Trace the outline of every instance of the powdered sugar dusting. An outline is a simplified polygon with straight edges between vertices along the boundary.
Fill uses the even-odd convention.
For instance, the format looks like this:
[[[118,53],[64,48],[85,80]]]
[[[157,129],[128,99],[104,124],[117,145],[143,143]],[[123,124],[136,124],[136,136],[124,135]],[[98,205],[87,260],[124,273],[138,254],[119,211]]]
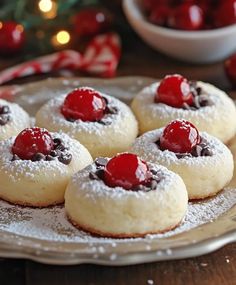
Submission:
[[[65,173],[67,166],[56,159],[52,161],[47,161],[43,160],[35,162],[28,160],[18,160],[12,161],[13,155],[11,149],[15,139],[15,137],[10,138],[10,139],[0,142],[0,170],[8,175],[12,181],[16,183],[25,178],[34,178],[36,174],[43,172],[51,172],[56,175]],[[73,140],[65,134],[61,133],[51,133],[53,138],[60,138],[65,144],[69,151],[72,155],[72,157],[80,157],[83,148],[79,142]]]
[[[44,121],[49,121],[51,125],[55,128],[65,130],[73,137],[79,132],[84,131],[90,134],[95,134],[102,137],[108,128],[113,128],[113,131],[120,133],[121,131],[119,127],[120,125],[120,121],[124,120],[124,117],[131,113],[131,112],[128,106],[117,99],[113,97],[101,93],[101,95],[107,99],[109,106],[117,108],[118,112],[115,114],[106,114],[103,119],[104,124],[97,122],[85,122],[81,120],[77,120],[72,123],[66,120],[65,119],[60,110],[66,96],[66,94],[58,96],[58,97],[51,100],[42,107],[37,115],[37,116],[40,121],[40,117],[44,118]]]
[[[206,165],[214,167],[217,162],[222,161],[223,158],[227,159],[231,155],[229,149],[220,141],[216,137],[211,136],[204,132],[200,132],[200,135],[207,143],[212,152],[212,156],[187,157],[185,157],[178,159],[174,152],[167,150],[162,151],[157,147],[156,143],[161,136],[163,132],[164,128],[161,128],[156,130],[148,132],[137,138],[133,146],[131,151],[138,154],[145,159],[155,163],[158,156],[158,161],[162,161],[165,162],[165,165],[177,164],[182,165],[180,164],[196,166],[201,165]]]
[[[93,237],[90,235],[73,227],[66,218],[65,211],[63,206],[58,206],[40,209],[36,209],[25,207],[14,206],[3,201],[0,201],[0,230],[11,233],[23,236],[52,241],[87,243],[93,247],[93,243],[109,243],[114,248],[117,242],[124,243],[131,240],[129,239],[114,239]],[[174,230],[161,234],[148,236],[142,240],[147,242],[154,239],[158,239],[172,236],[187,231],[205,223],[211,222],[229,210],[232,206],[236,205],[236,189],[226,189],[213,198],[204,201],[193,203],[189,203],[188,210],[186,217],[182,224]],[[148,252],[151,248],[146,248]],[[139,238],[134,240],[141,240]]]
[[[127,196],[145,197],[147,199],[151,198],[143,191],[128,191],[121,187],[115,187],[113,188],[108,186],[101,180],[91,180],[88,173],[96,171],[96,167],[95,163],[94,163],[76,174],[72,178],[73,185],[71,186],[76,188],[74,189],[78,189],[79,184],[79,195],[84,195],[92,201],[96,203],[98,197],[105,197],[107,196],[113,199],[122,199],[122,197]],[[154,170],[158,172],[162,178],[158,184],[157,189],[153,191],[161,191],[158,199],[162,199],[162,195],[166,190],[171,189],[173,185],[178,177],[175,173],[168,170],[164,167],[159,165],[151,164],[153,163],[148,163],[149,168]]]
[[[184,118],[196,122],[203,120],[208,124],[213,123],[219,116],[219,109],[224,111],[226,115],[228,112],[228,104],[229,98],[224,98],[226,97],[224,92],[209,84],[198,81],[198,86],[202,88],[205,93],[207,93],[209,98],[215,104],[212,106],[207,106],[194,111],[192,110],[187,110],[179,108],[175,108],[161,103],[157,103],[159,104],[154,103],[154,99],[156,92],[159,83],[155,83],[143,89],[137,96],[138,100],[140,100],[140,106],[150,113],[151,118],[164,120],[172,118]],[[225,117],[220,119],[225,120]]]

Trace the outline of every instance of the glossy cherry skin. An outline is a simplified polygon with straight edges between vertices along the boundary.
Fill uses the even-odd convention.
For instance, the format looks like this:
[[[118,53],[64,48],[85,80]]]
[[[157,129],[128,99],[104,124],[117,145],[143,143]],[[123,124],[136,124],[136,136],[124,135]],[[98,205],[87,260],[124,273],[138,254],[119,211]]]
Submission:
[[[225,1],[221,1],[215,14],[215,19],[214,19],[216,28],[217,27],[222,27],[234,24],[236,23],[236,0],[223,0]]]
[[[230,57],[230,58],[225,61],[225,71],[228,78],[232,84],[232,85],[236,86],[236,52],[235,54]]]
[[[45,129],[35,127],[33,128],[28,128],[22,131],[16,138],[12,147],[12,153],[16,155],[23,160],[31,160],[35,154],[40,153],[47,155],[53,150],[54,146],[53,140],[49,132]]]
[[[94,121],[98,121],[104,117],[106,107],[106,103],[100,93],[90,88],[83,88],[83,87],[74,90],[67,95],[61,108],[61,112],[66,119],[80,120],[93,122]]]
[[[92,36],[100,33],[107,29],[111,23],[112,22],[111,17],[108,13],[103,10],[94,8],[84,8],[77,13],[74,18],[74,26],[75,32],[78,36],[82,37],[83,36]]]
[[[183,120],[175,120],[168,124],[165,128],[160,139],[160,148],[163,150],[168,150],[177,153],[190,153],[193,147],[200,143],[200,137],[198,131],[194,125],[187,121]]]
[[[8,22],[0,22],[0,53],[3,54],[12,54],[17,52],[21,50],[25,42],[25,34],[23,26],[15,22],[11,21],[6,21]]]
[[[162,4],[164,5],[159,5],[153,8],[150,14],[149,18],[150,22],[151,22],[157,25],[163,26],[167,24],[167,20],[170,12],[170,7],[167,5]]]
[[[202,28],[204,23],[203,11],[202,11],[200,7],[194,4],[188,3],[183,3],[175,8],[173,11],[172,15],[170,15],[168,23],[171,28],[185,30],[198,30]]]
[[[144,184],[148,181],[150,175],[147,164],[134,154],[128,153],[123,153],[117,155],[111,159],[110,159],[105,168],[104,175],[104,183],[110,187],[122,187],[127,190],[129,190],[139,185]]]
[[[192,105],[193,101],[193,95],[191,92],[189,83],[188,83],[187,79],[180,75],[176,74],[174,75],[168,75],[161,81],[159,87],[158,85],[157,92],[155,98],[155,102],[158,103],[163,103],[173,107],[180,108],[182,107],[184,103],[186,103],[190,105]]]

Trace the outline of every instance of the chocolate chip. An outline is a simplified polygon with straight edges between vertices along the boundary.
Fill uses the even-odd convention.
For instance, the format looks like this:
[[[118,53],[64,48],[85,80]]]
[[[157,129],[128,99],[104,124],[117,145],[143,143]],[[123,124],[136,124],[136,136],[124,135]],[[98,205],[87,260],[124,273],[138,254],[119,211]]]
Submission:
[[[61,144],[57,145],[56,148],[58,150],[62,151],[66,150],[66,148],[62,142]]]
[[[201,87],[197,87],[196,90],[199,96],[202,92],[202,88]]]
[[[1,115],[0,116],[0,125],[3,125],[1,126],[6,125],[6,123],[10,120],[10,116],[7,114],[3,114]]]
[[[56,159],[56,158],[50,155],[46,155],[46,161],[52,161]]]
[[[37,153],[32,157],[32,161],[38,161],[45,160],[45,155],[41,153]]]
[[[191,152],[191,154],[195,157],[201,156],[202,148],[202,146],[201,145],[197,145],[194,147],[193,148]]]
[[[111,123],[111,121],[107,121],[102,119],[103,120],[100,120],[97,122],[103,125],[110,125]]]
[[[62,140],[60,138],[56,138],[54,139],[53,140],[53,141],[56,146],[62,144]]]
[[[100,178],[95,174],[97,173],[91,172],[89,174],[89,178],[92,180],[100,180]]]
[[[76,120],[73,118],[66,118],[67,121],[71,122],[75,122]]]
[[[151,184],[150,186],[151,190],[155,190],[157,188],[158,184],[159,181],[153,180],[152,179]]]
[[[109,104],[108,99],[106,97],[102,97],[106,104],[107,106]]]
[[[117,114],[118,113],[118,109],[116,107],[110,106],[109,105],[106,107],[106,111],[111,114]]]
[[[138,185],[131,190],[135,191],[145,191],[146,189],[146,187],[145,186],[140,184],[141,185]]]
[[[99,179],[103,179],[104,177],[104,170],[103,169],[99,169],[95,172],[96,174]]]
[[[189,153],[176,153],[176,157],[179,159],[187,157],[189,157],[193,156]]]
[[[14,154],[12,158],[12,161],[19,160],[20,160],[20,157],[18,155]]]
[[[55,157],[59,155],[58,151],[54,150],[53,149],[50,153],[51,156],[54,157]]]
[[[64,154],[63,154],[60,156],[58,158],[59,161],[64,164],[67,165],[71,162],[72,158],[72,155],[70,153],[66,153]]]
[[[1,109],[1,114],[6,114],[10,113],[10,109],[9,106],[3,106]]]
[[[212,150],[207,146],[208,147],[203,148],[201,152],[201,156],[212,156],[213,154]]]
[[[212,100],[206,95],[200,95],[199,98],[199,103],[201,107],[212,106],[213,104]]]
[[[95,160],[95,164],[98,166],[105,166],[107,164],[108,160],[108,159],[101,157],[100,157]]]
[[[150,169],[150,172],[154,175],[155,175],[159,172],[158,171],[154,169]]]

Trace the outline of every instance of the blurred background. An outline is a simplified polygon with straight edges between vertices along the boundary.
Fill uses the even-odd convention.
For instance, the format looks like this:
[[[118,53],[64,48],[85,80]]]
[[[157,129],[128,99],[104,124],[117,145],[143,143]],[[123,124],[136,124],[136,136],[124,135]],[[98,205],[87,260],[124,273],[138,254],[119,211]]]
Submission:
[[[114,32],[121,38],[122,48],[120,60],[116,75],[139,75],[150,76],[159,78],[171,73],[180,73],[189,78],[208,81],[226,90],[234,89],[236,78],[236,57],[232,60],[231,55],[236,49],[236,43],[235,39],[236,33],[236,0],[178,0],[112,0],[1,0],[0,5],[0,69],[3,70],[7,67],[62,50],[73,49],[83,54],[91,40],[98,35]],[[68,73],[52,70],[50,76],[62,75],[67,76],[85,74],[80,70],[72,71]],[[198,60],[203,53],[205,58]],[[214,52],[219,54],[212,58]],[[42,79],[42,77],[37,77],[33,80]],[[202,44],[210,39],[205,46]],[[25,81],[20,81],[15,78],[17,83]],[[178,48],[180,55],[176,54]],[[196,51],[199,55],[195,57]]]

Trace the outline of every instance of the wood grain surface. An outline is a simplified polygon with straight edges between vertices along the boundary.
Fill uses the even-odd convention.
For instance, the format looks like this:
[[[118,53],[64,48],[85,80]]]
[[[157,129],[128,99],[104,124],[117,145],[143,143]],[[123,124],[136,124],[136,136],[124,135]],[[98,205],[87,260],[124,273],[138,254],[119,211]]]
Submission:
[[[176,261],[162,262],[141,265],[122,267],[107,267],[91,265],[63,266],[56,266],[42,265],[31,261],[10,259],[0,259],[0,285],[64,285],[173,285],[236,285],[236,244],[226,246],[217,252],[196,258]],[[232,91],[228,81],[225,76],[222,62],[208,65],[194,65],[177,61],[166,57],[154,51],[148,47],[134,34],[127,34],[123,33],[123,39],[128,39],[124,41],[122,58],[118,72],[118,76],[133,75],[142,75],[160,78],[167,74],[174,73],[180,73],[189,78],[206,81],[210,82],[227,91]],[[17,59],[7,59],[0,61],[0,70],[17,62]],[[45,76],[36,76],[21,80],[17,80],[13,83],[22,83],[45,78]],[[58,73],[49,76],[56,76],[61,75]],[[78,71],[75,75],[81,75]],[[231,93],[235,97],[235,93]]]

